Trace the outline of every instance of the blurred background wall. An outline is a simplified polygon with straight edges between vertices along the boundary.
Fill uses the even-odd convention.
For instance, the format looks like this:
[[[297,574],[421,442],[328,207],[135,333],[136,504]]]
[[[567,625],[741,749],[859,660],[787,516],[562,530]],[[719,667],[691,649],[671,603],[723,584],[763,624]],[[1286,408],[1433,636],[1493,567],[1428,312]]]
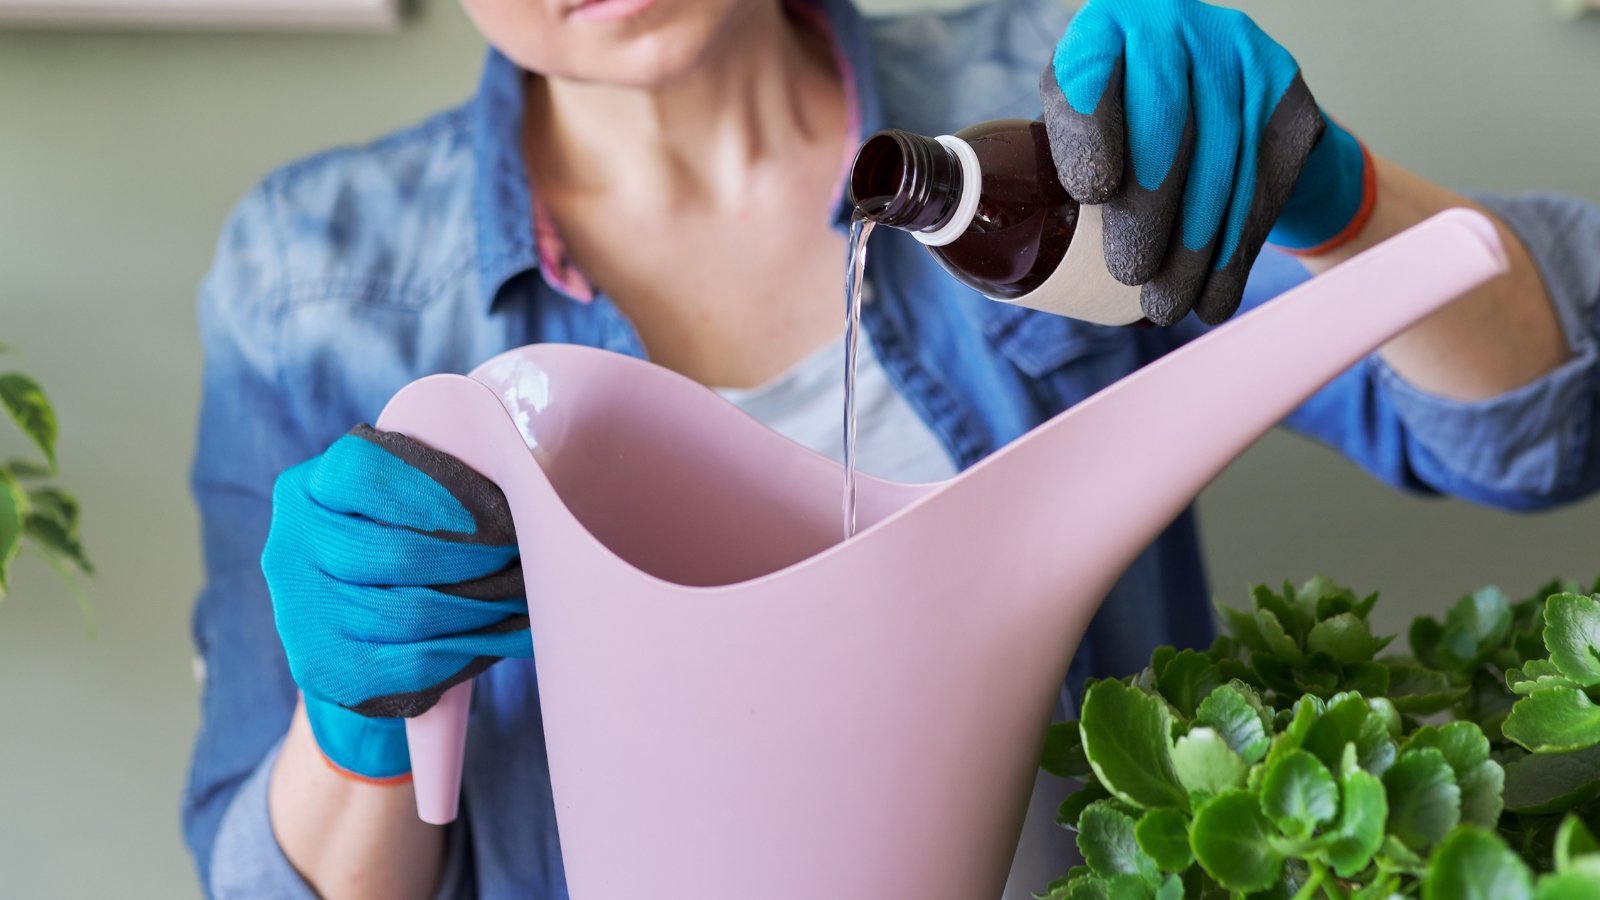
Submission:
[[[59,407],[63,481],[82,496],[87,543],[101,571],[92,588],[97,635],[90,639],[69,595],[37,561],[23,563],[0,620],[0,894],[16,898],[185,897],[197,895],[176,826],[177,797],[195,720],[186,615],[199,579],[196,523],[185,491],[200,363],[193,321],[193,293],[227,208],[269,167],[326,146],[373,136],[468,96],[475,81],[481,46],[454,2],[421,0],[400,33],[381,36],[0,31],[0,338],[14,348],[0,363],[23,367],[41,380]],[[1447,185],[1497,190],[1554,189],[1600,201],[1600,21],[1559,22],[1540,1],[1240,0],[1241,5],[1297,55],[1318,98],[1381,152]],[[1261,443],[1213,486],[1200,503],[1215,590],[1235,602],[1250,582],[1325,574],[1390,596],[1379,617],[1390,630],[1484,582],[1521,591],[1558,572],[1587,578],[1600,571],[1600,504],[1523,518],[1389,493],[1325,450],[1280,434]],[[914,0],[872,0],[874,11],[915,6]]]

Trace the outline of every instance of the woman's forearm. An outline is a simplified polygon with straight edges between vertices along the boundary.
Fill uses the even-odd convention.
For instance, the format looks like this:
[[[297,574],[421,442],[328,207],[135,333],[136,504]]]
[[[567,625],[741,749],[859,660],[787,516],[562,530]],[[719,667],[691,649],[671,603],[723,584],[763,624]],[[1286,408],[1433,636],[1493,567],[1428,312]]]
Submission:
[[[444,828],[423,823],[417,816],[412,784],[374,785],[357,782],[330,770],[315,742],[302,703],[298,706],[273,771],[269,787],[269,813],[275,837],[290,862],[320,896],[329,900],[428,898],[434,892],[442,863]]]
[[[1383,359],[1411,384],[1428,393],[1464,401],[1488,399],[1528,383],[1553,370],[1570,357],[1569,347],[1544,284],[1525,246],[1507,227],[1496,220],[1509,258],[1510,274],[1484,285],[1393,339],[1380,350]],[[1357,239],[1330,253],[1305,259],[1309,269],[1316,274],[1443,210],[1462,206],[1489,212],[1470,200],[1429,182],[1385,160],[1375,158],[1378,198],[1371,218]]]

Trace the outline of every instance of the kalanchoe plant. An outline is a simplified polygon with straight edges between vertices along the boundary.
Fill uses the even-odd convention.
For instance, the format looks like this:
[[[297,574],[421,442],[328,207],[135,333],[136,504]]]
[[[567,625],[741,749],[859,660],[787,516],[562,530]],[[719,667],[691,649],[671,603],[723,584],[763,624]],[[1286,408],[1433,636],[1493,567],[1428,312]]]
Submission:
[[[1515,604],[1495,588],[1464,597],[1440,620],[1419,617],[1410,630],[1411,656],[1379,655],[1393,639],[1373,636],[1368,618],[1377,596],[1359,597],[1323,578],[1299,587],[1255,588],[1250,610],[1220,609],[1226,632],[1205,652],[1159,648],[1144,671],[1127,679],[1091,682],[1084,693],[1080,720],[1051,727],[1043,767],[1084,784],[1061,804],[1059,822],[1075,830],[1083,864],[1035,895],[1050,900],[1096,900],[1254,897],[1349,900],[1398,897],[1563,900],[1600,897],[1600,844],[1592,837],[1600,808],[1600,600],[1559,581]]]
[[[0,373],[0,405],[38,454],[38,458],[15,457],[0,463],[0,600],[8,593],[11,567],[25,545],[35,550],[70,584],[73,570],[90,576],[94,567],[84,551],[78,532],[78,505],[72,494],[44,482],[57,473],[55,447],[57,428],[53,407],[38,384],[27,376],[17,372]],[[77,594],[87,613],[86,599],[79,590]]]

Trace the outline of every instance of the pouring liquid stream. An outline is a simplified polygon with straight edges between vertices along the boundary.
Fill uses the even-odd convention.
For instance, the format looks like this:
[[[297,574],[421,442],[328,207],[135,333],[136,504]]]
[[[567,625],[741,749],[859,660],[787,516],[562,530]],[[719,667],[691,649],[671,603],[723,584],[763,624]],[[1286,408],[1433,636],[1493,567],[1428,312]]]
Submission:
[[[843,531],[845,539],[853,537],[857,529],[856,428],[855,388],[864,269],[866,258],[866,244],[875,224],[859,207],[853,214],[850,227],[845,288],[846,319],[845,324],[845,363],[844,384],[843,459],[845,472],[843,496]]]

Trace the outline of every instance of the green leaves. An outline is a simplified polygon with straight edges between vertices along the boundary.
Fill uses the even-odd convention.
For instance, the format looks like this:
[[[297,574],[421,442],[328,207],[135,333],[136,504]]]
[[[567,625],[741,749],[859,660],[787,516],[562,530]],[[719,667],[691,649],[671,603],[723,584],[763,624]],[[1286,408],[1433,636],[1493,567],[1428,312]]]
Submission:
[[[1424,900],[1533,900],[1533,880],[1527,865],[1495,836],[1478,828],[1464,827],[1451,834],[1438,848],[1430,862],[1430,876],[1424,881],[1423,894]]]
[[[1248,764],[1259,762],[1265,755],[1270,745],[1268,736],[1272,721],[1254,691],[1245,685],[1234,683],[1215,689],[1200,703],[1196,715],[1196,722],[1215,730],[1229,746]]]
[[[1082,745],[1079,721],[1052,724],[1047,732],[1045,747],[1042,754],[1041,767],[1046,771],[1061,778],[1083,778],[1092,772]]]
[[[1600,797],[1600,747],[1590,747],[1578,751],[1556,754],[1534,753],[1505,764],[1505,782],[1504,801],[1507,809],[1525,814],[1544,814],[1564,812]]]
[[[1223,682],[1220,671],[1214,662],[1205,655],[1192,650],[1184,650],[1165,662],[1156,673],[1156,688],[1167,701],[1182,715],[1188,717],[1193,716],[1199,702]]]
[[[28,510],[27,497],[17,482],[8,472],[0,471],[0,598],[4,598],[9,589],[8,576],[10,566],[20,549]]]
[[[1347,744],[1354,744],[1361,767],[1380,776],[1391,765],[1396,752],[1383,717],[1375,712],[1368,701],[1357,695],[1343,695],[1330,703],[1325,712],[1312,723],[1302,747],[1316,756],[1330,769],[1340,765]]]
[[[1143,880],[1154,881],[1157,875],[1157,865],[1140,847],[1135,837],[1135,824],[1133,819],[1105,803],[1096,803],[1085,809],[1079,821],[1078,847],[1086,863],[1094,873],[1106,878],[1124,874],[1138,875]]]
[[[1414,621],[1410,636],[1414,651],[1420,660],[1434,668],[1464,670],[1474,667],[1487,658],[1509,635],[1512,625],[1511,602],[1499,588],[1487,587],[1459,600],[1449,611],[1443,624],[1424,618]]]
[[[1120,681],[1098,681],[1087,690],[1082,708],[1082,734],[1085,753],[1101,783],[1117,798],[1137,807],[1188,806],[1187,792],[1177,776],[1170,753],[1171,715],[1162,701]]]
[[[1449,763],[1439,750],[1431,747],[1407,750],[1383,776],[1389,808],[1388,831],[1408,847],[1419,852],[1425,851],[1449,833],[1460,821],[1461,794]]]
[[[45,457],[53,472],[56,464],[55,445],[57,434],[57,424],[53,409],[39,385],[32,379],[18,373],[0,374],[0,404]]]
[[[1272,844],[1273,826],[1263,813],[1255,795],[1245,791],[1233,790],[1220,794],[1196,811],[1191,838],[1194,855],[1204,870],[1222,886],[1232,891],[1263,891],[1278,882],[1286,859]]]
[[[1555,873],[1541,878],[1537,886],[1536,897],[1540,900],[1592,900],[1600,895],[1600,845],[1577,816],[1567,816],[1559,826],[1554,843],[1553,858]]]
[[[1387,695],[1400,712],[1416,715],[1427,715],[1447,709],[1465,697],[1466,689],[1458,686],[1445,673],[1424,667],[1412,660],[1390,660],[1383,662],[1389,670],[1389,684]]]
[[[1544,636],[1552,662],[1564,676],[1583,687],[1600,686],[1600,602],[1594,598],[1568,594],[1562,594],[1549,598],[1546,605]]]
[[[1302,586],[1252,590],[1249,610],[1217,608],[1229,632],[1203,651],[1158,647],[1148,668],[1131,679],[1094,682],[1083,701],[1083,722],[1052,728],[1043,758],[1050,771],[1085,779],[1085,788],[1062,803],[1060,821],[1080,828],[1079,842],[1089,863],[1050,887],[1051,900],[1252,896],[1299,900],[1391,900],[1398,897],[1600,899],[1600,846],[1583,822],[1600,822],[1600,598],[1583,595],[1577,585],[1557,581],[1515,604],[1492,587],[1459,599],[1441,619],[1422,618],[1412,624],[1412,657],[1375,658],[1390,642],[1372,632],[1369,617],[1376,595],[1363,598],[1318,578]]]
[[[1318,826],[1333,819],[1338,811],[1338,788],[1331,774],[1316,757],[1302,750],[1294,750],[1278,759],[1267,769],[1261,789],[1261,808],[1285,835],[1295,838],[1309,837]]]
[[[1156,864],[1163,871],[1180,873],[1189,868],[1194,859],[1188,836],[1189,818],[1180,811],[1171,807],[1150,810],[1143,815],[1135,826],[1135,837],[1139,846]]]
[[[1558,830],[1553,851],[1554,863],[1558,871],[1569,871],[1594,864],[1600,863],[1600,844],[1577,816],[1568,815],[1563,821]]]
[[[1490,745],[1480,729],[1468,722],[1457,721],[1441,726],[1428,726],[1418,729],[1405,743],[1403,750],[1430,748],[1437,749],[1450,765],[1460,792],[1461,822],[1491,828],[1497,823],[1503,807],[1502,794],[1504,783],[1504,769],[1490,758]]]
[[[1596,707],[1581,689],[1574,687],[1548,687],[1535,691],[1516,703],[1503,726],[1503,733],[1508,738],[1535,752],[1563,752],[1593,746],[1600,742],[1600,707]]]
[[[1173,765],[1179,780],[1189,793],[1192,802],[1198,803],[1229,788],[1243,785],[1248,769],[1245,762],[1216,731],[1204,726],[1198,726],[1177,740],[1170,753]]]
[[[9,592],[10,569],[27,538],[43,553],[45,560],[66,578],[71,567],[90,575],[94,570],[78,535],[78,505],[71,495],[47,485],[24,490],[23,483],[55,474],[57,425],[53,408],[35,380],[15,372],[0,374],[0,406],[45,459],[45,465],[26,459],[13,459],[0,466],[0,600]],[[79,598],[87,613],[87,599],[79,591]],[[69,585],[78,590],[69,578]]]
[[[1367,622],[1352,613],[1345,612],[1319,622],[1311,628],[1306,640],[1306,646],[1309,651],[1326,653],[1342,664],[1351,664],[1369,661],[1390,642],[1393,638],[1374,638]]]
[[[1324,844],[1323,856],[1340,877],[1351,878],[1365,869],[1384,841],[1388,806],[1383,784],[1377,777],[1352,765],[1341,777],[1342,809],[1338,823]]]

